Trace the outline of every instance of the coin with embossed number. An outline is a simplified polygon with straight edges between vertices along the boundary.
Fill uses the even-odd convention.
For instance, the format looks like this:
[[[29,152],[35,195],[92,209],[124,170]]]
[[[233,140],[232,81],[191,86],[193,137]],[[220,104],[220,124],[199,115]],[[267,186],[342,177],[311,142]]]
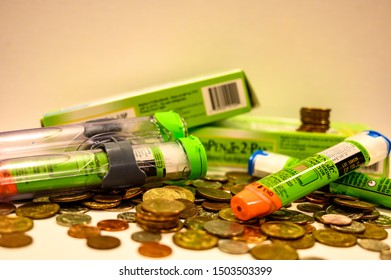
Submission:
[[[279,244],[274,243],[270,244],[262,244],[254,246],[250,251],[251,255],[255,258],[261,260],[296,260],[299,258],[298,254],[296,250],[290,246],[285,244]]]
[[[2,247],[13,248],[24,247],[31,244],[34,240],[29,236],[24,233],[20,232],[13,232],[15,233],[10,233],[2,234],[0,237],[0,246]]]
[[[26,217],[33,219],[43,219],[51,217],[57,214],[60,209],[60,208],[59,204],[55,203],[45,202],[28,202],[18,207],[15,211],[16,215]]]
[[[138,249],[138,251],[141,255],[149,257],[158,258],[169,256],[172,252],[172,250],[169,246],[156,242],[151,242],[153,241],[149,242],[144,242]]]
[[[91,236],[87,238],[87,245],[92,248],[96,249],[100,249],[104,250],[116,248],[116,247],[120,246],[121,242],[117,237],[111,236],[106,236],[98,235],[96,236]]]

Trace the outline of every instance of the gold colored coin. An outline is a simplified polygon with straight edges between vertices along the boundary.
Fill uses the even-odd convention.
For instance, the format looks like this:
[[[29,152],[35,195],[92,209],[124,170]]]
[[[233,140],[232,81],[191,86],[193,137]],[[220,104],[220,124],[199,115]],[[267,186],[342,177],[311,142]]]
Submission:
[[[97,249],[107,250],[108,249],[113,249],[119,246],[120,246],[121,242],[117,237],[111,236],[106,236],[98,235],[96,236],[91,236],[87,238],[87,245],[92,248]]]
[[[149,257],[158,258],[165,257],[171,255],[172,251],[172,250],[169,246],[156,242],[144,242],[138,249],[138,251],[141,255]]]
[[[210,249],[214,247],[218,244],[218,237],[210,234],[203,230],[187,230],[182,232],[178,232],[173,235],[173,242],[178,246],[186,249],[197,250],[205,250]]]
[[[263,260],[295,260],[300,259],[296,250],[290,246],[285,244],[277,244],[273,243],[271,244],[262,244],[254,246],[250,251],[251,255],[256,259]]]
[[[230,202],[230,201],[232,197],[231,193],[225,191],[220,189],[216,189],[205,187],[199,187],[196,189],[196,193],[200,196],[203,197],[212,201],[223,202]]]
[[[198,209],[195,203],[189,200],[181,198],[176,200],[181,202],[185,205],[185,209],[179,213],[179,218],[184,219],[197,215],[198,211]]]
[[[155,199],[176,200],[174,199],[182,198],[187,199],[194,202],[195,198],[193,193],[189,190],[183,187],[171,185],[167,186],[166,186],[158,188],[153,188],[148,190],[143,194],[142,199],[144,201]]]
[[[177,200],[169,199],[149,199],[145,201],[144,200],[141,206],[145,211],[163,216],[168,216],[179,215],[184,209],[185,211],[185,205],[181,202]]]
[[[51,194],[49,197],[50,202],[57,203],[66,203],[80,201],[90,198],[93,196],[93,192],[63,192],[61,193],[55,194]]]
[[[132,188],[126,189],[125,193],[122,198],[124,200],[131,199],[136,197],[142,193],[143,192],[143,188],[139,187],[134,187],[136,188]]]
[[[6,233],[21,232],[25,232],[33,228],[33,220],[27,217],[18,216],[14,217],[7,216],[3,215],[0,215],[0,232],[1,234]]]
[[[383,228],[371,223],[364,223],[365,228],[365,232],[354,234],[358,237],[356,238],[367,239],[365,238],[371,239],[375,239],[382,240],[387,238],[388,236],[388,232]]]
[[[60,209],[60,208],[59,204],[55,203],[43,202],[28,202],[18,207],[15,211],[16,215],[26,217],[33,219],[43,219],[47,218],[52,217],[57,214]]]
[[[341,205],[342,206],[358,209],[363,210],[371,210],[375,208],[375,205],[371,203],[358,200],[355,200],[345,199],[337,197],[333,201],[337,204]]]
[[[122,198],[122,196],[120,195],[116,195],[100,194],[96,194],[98,195],[94,195],[92,198],[94,201],[104,203],[114,203],[121,202]]]
[[[6,233],[1,235],[0,238],[0,246],[2,247],[13,248],[24,247],[31,244],[34,240],[29,236],[24,233],[20,232],[15,232],[13,233]]]
[[[214,220],[214,218],[207,216],[197,216],[193,217],[190,217],[186,219],[185,218],[184,226],[189,229],[198,230],[203,230],[204,226],[204,224],[208,221]]]
[[[84,224],[75,224],[77,225],[72,225],[68,230],[68,235],[75,238],[87,238],[91,236],[95,236],[100,235],[101,231],[98,227]]]
[[[297,239],[283,239],[273,238],[271,239],[273,243],[280,244],[285,244],[290,246],[294,248],[295,249],[305,249],[313,247],[315,244],[315,240],[312,234],[305,234],[304,236]]]
[[[313,236],[315,240],[325,245],[331,246],[334,247],[350,247],[354,246],[357,242],[357,240],[356,236],[352,234],[339,232],[334,230],[330,228],[326,228],[324,229],[320,229],[316,230],[313,232]]]
[[[283,239],[294,239],[302,237],[305,233],[305,229],[302,227],[294,223],[287,221],[270,221],[264,223],[260,226],[261,230],[267,235],[271,237],[275,237]]]
[[[99,202],[91,200],[84,200],[80,203],[82,203],[82,205],[90,209],[99,210],[103,210],[116,207],[120,204],[120,201],[107,203],[105,202]]]
[[[105,219],[107,220],[102,220],[97,223],[97,227],[102,230],[109,231],[122,231],[128,229],[129,225],[126,221],[118,219]]]

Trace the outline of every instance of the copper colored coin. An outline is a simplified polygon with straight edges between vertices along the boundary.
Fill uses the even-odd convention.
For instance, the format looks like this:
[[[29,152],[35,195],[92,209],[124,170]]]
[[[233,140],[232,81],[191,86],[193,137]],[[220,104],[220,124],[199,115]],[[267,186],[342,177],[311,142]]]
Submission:
[[[7,202],[0,202],[0,215],[7,215],[13,213],[15,211],[16,207],[14,204]]]
[[[156,242],[144,242],[138,249],[138,251],[141,255],[149,257],[159,258],[168,256],[172,253],[172,249],[169,247],[163,244]]]
[[[23,247],[29,245],[33,242],[33,239],[29,236],[24,233],[18,232],[14,232],[16,233],[12,233],[2,234],[0,238],[0,245],[1,247],[14,248]]]
[[[121,245],[120,239],[117,238],[112,236],[105,236],[100,235],[96,236],[91,236],[87,238],[87,245],[92,248],[96,249],[100,249],[104,250],[108,249],[112,249],[117,247]]]
[[[68,235],[72,237],[79,238],[87,238],[91,236],[96,236],[100,235],[101,230],[98,227],[86,225],[84,224],[78,224],[71,226],[68,231]]]
[[[128,222],[123,220],[117,219],[105,219],[107,220],[102,220],[97,223],[97,227],[102,230],[109,231],[119,231],[126,230],[129,226]]]

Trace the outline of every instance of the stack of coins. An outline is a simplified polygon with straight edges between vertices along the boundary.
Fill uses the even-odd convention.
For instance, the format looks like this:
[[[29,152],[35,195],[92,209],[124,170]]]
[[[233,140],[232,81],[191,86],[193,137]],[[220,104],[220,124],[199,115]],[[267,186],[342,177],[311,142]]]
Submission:
[[[136,222],[140,227],[146,231],[153,232],[160,232],[162,233],[178,231],[184,225],[180,219],[180,215],[182,211],[186,208],[182,202],[175,200],[157,198],[155,199],[149,199],[144,201],[140,203],[136,206]]]
[[[303,107],[300,111],[302,125],[297,129],[297,131],[314,132],[326,132],[330,127],[330,123],[329,118],[331,109],[323,108]]]

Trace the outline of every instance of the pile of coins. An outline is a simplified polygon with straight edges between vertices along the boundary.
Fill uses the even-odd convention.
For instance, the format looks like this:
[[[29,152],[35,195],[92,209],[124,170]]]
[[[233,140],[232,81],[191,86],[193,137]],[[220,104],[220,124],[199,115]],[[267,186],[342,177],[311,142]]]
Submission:
[[[180,201],[171,199],[154,198],[143,201],[136,206],[136,221],[140,227],[146,231],[153,232],[173,232],[177,231],[182,228],[183,223],[180,221],[179,216],[182,211],[185,210],[185,205]]]
[[[303,107],[300,111],[300,118],[302,123],[300,127],[297,129],[298,131],[315,132],[326,132],[330,127],[330,123],[329,118],[331,109],[325,108]]]
[[[363,249],[378,252],[380,259],[391,259],[390,246],[384,241],[388,236],[387,228],[391,228],[391,217],[381,214],[372,203],[362,201],[354,197],[334,194],[328,192],[327,186],[264,217],[257,217],[247,221],[237,220],[230,207],[230,199],[248,184],[259,179],[251,176],[244,172],[228,172],[223,175],[209,175],[204,178],[175,182],[165,182],[150,184],[143,187],[106,191],[72,192],[43,196],[30,201],[19,201],[17,208],[14,203],[0,203],[0,247],[21,247],[30,245],[34,240],[26,233],[33,229],[36,220],[53,218],[59,226],[68,227],[68,237],[85,239],[88,247],[101,250],[112,249],[122,245],[121,240],[109,233],[128,230],[130,222],[136,224],[140,230],[132,233],[130,242],[139,242],[137,253],[146,257],[156,258],[169,256],[175,249],[162,243],[162,235],[170,234],[174,245],[187,250],[208,250],[216,248],[227,254],[249,254],[255,259],[265,260],[282,259],[300,259],[300,251],[313,247],[316,243],[339,248],[358,246]],[[97,222],[92,226],[89,211],[111,211],[115,217]],[[315,256],[317,260],[323,256]]]

